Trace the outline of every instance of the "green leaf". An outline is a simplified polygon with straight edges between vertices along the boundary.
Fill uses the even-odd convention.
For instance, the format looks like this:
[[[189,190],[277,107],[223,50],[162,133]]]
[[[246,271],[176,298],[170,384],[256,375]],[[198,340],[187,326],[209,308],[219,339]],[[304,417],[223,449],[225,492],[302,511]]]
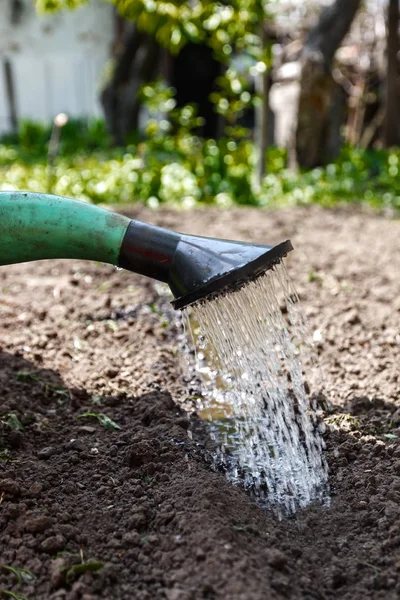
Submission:
[[[0,462],[8,462],[10,459],[10,451],[6,448],[2,450],[0,450]]]
[[[94,572],[98,571],[104,567],[104,563],[97,561],[92,561],[81,564],[74,565],[68,569],[66,576],[67,583],[69,583],[77,577],[82,574],[88,572]]]
[[[18,417],[15,413],[10,413],[6,415],[5,420],[5,421],[10,428],[14,430],[18,431],[23,429],[23,426]]]
[[[1,593],[6,596],[13,598],[15,600],[28,600],[26,597],[20,594],[13,592],[9,590],[1,590]]]
[[[24,381],[22,382],[28,381],[32,381],[36,380],[35,376],[33,371],[18,371],[16,375],[16,379],[19,381]]]
[[[383,434],[384,437],[390,440],[398,439],[398,436],[395,434],[389,433],[385,433],[387,434]]]
[[[121,428],[119,425],[106,415],[103,413],[91,413],[87,412],[82,414],[78,416],[78,418],[91,417],[96,418],[102,426],[103,426],[108,429],[115,430],[120,430]]]
[[[246,531],[246,526],[244,525],[233,525],[232,527],[235,531],[242,532]]]
[[[101,403],[102,405],[104,399],[103,396],[99,396],[93,395],[91,399],[91,403],[94,405],[101,406]]]
[[[109,418],[109,417],[102,413],[100,413],[99,418],[99,422],[105,427],[112,430],[120,430],[121,428],[118,424]]]
[[[2,568],[11,572],[16,576],[19,584],[25,583],[28,584],[35,580],[36,578],[34,574],[30,571],[29,570],[24,568],[14,567],[6,565],[1,565]]]

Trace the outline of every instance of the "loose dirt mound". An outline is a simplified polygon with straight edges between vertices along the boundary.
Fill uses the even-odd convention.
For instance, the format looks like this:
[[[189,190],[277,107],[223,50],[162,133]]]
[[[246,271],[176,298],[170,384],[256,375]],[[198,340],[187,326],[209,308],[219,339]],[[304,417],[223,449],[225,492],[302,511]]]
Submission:
[[[278,598],[394,599],[400,597],[400,401],[399,384],[400,338],[400,223],[354,212],[326,212],[314,208],[269,213],[247,210],[222,213],[217,211],[138,213],[139,218],[189,232],[270,243],[290,237],[296,249],[287,262],[309,320],[323,369],[328,429],[326,436],[332,498],[331,508],[312,507],[293,519],[279,523],[255,505],[248,496],[212,470],[203,425],[188,413],[193,393],[181,366],[178,330],[154,282],[101,265],[64,261],[7,267],[0,270],[0,562],[0,588],[34,599],[262,600]],[[18,583],[16,574],[3,566],[29,569],[36,579]],[[97,413],[101,421],[84,413]]]

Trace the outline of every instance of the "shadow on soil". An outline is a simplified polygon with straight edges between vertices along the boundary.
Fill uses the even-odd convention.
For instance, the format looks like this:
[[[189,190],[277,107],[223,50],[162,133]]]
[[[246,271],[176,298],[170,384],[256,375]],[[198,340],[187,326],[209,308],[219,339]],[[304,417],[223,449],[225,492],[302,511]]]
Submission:
[[[0,563],[27,568],[36,576],[35,581],[18,584],[12,572],[0,572],[0,588],[38,599],[128,598],[135,589],[135,598],[169,600],[225,599],[302,598],[326,599],[397,598],[400,591],[398,572],[400,549],[400,446],[397,439],[383,436],[397,409],[378,400],[354,397],[348,404],[352,412],[330,413],[331,430],[326,435],[332,497],[331,508],[311,507],[289,520],[279,522],[258,508],[242,490],[227,483],[222,475],[212,471],[204,431],[179,408],[166,391],[153,392],[136,398],[114,397],[94,398],[84,390],[67,389],[58,373],[39,367],[24,359],[4,352],[0,354],[1,431],[0,436],[1,550]],[[96,572],[77,571],[67,580],[71,561],[80,560],[80,553],[86,562],[94,561],[101,565]],[[106,415],[117,427],[111,427],[94,417],[80,418],[86,412]]]

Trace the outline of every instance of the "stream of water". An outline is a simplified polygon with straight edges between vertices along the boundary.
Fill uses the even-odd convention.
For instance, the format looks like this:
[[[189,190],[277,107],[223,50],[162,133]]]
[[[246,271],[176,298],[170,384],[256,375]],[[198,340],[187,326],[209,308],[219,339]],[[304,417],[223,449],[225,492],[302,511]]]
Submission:
[[[201,416],[208,421],[218,450],[215,459],[224,469],[229,480],[235,483],[242,482],[252,493],[261,505],[269,507],[280,517],[293,514],[313,502],[327,502],[327,469],[324,457],[323,427],[306,392],[303,375],[303,361],[308,360],[307,329],[297,296],[283,262],[239,289],[196,304],[186,311],[186,323],[191,333],[197,351],[197,369],[204,381],[204,392],[198,408]]]

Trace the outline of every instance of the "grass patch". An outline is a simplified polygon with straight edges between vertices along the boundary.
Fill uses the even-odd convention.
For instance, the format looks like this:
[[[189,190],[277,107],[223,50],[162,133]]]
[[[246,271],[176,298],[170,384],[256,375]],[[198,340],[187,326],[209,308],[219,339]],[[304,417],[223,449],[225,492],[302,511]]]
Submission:
[[[256,154],[254,146],[246,132],[217,140],[199,138],[195,133],[194,120],[192,125],[179,126],[175,133],[162,131],[153,123],[156,130],[148,131],[144,140],[136,140],[125,148],[111,148],[103,123],[70,122],[63,130],[60,152],[54,164],[52,193],[92,202],[111,204],[141,202],[155,208],[164,203],[190,208],[199,204],[213,204],[228,208],[234,204],[260,206],[320,204],[327,207],[345,203],[366,203],[374,207],[400,209],[400,150],[366,150],[344,147],[337,161],[324,167],[296,173],[288,170],[286,152],[280,149],[269,148],[266,159],[267,173],[259,190],[254,185]],[[17,136],[9,137],[0,144],[0,190],[49,191],[49,173],[47,163],[47,146],[51,130],[36,124],[25,123]]]

